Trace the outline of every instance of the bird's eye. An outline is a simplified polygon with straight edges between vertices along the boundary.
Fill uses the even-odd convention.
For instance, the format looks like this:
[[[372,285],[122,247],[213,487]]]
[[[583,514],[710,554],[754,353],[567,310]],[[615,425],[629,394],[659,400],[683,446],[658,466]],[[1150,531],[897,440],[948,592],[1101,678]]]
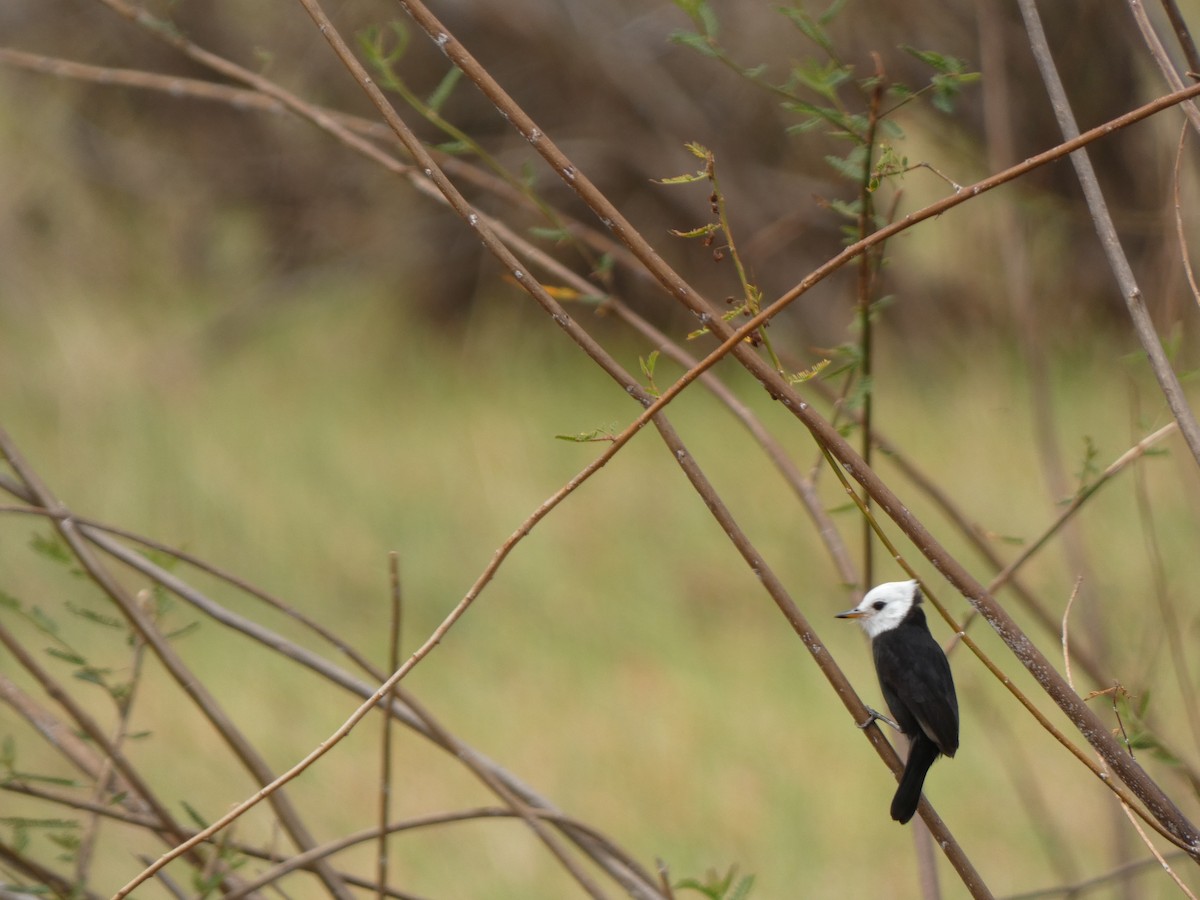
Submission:
[[[877,611],[882,610],[887,604],[883,601],[877,601],[873,603],[873,608]]]

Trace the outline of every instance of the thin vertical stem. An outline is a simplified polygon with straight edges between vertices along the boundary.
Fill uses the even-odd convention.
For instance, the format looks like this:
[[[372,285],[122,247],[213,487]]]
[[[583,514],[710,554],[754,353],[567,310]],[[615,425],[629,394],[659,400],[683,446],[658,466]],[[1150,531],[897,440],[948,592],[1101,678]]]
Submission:
[[[377,869],[377,896],[381,900],[386,894],[388,879],[388,840],[390,833],[388,826],[391,810],[392,770],[393,716],[384,715],[382,730],[379,811],[379,831]],[[393,550],[389,555],[389,575],[391,604],[390,615],[391,624],[387,664],[388,671],[393,672],[398,669],[401,643],[402,599],[398,554]],[[390,697],[381,704],[382,708],[387,708]]]

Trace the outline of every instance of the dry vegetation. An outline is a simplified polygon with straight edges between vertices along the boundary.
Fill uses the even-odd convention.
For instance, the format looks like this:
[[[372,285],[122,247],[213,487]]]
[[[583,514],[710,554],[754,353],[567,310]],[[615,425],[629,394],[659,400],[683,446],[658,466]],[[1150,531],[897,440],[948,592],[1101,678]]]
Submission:
[[[1200,434],[1185,391],[1195,308],[1187,270],[1196,170],[1186,20],[1170,4],[1139,34],[1141,6],[1046,10],[1044,43],[1030,0],[1009,18],[990,10],[752,8],[733,20],[722,4],[512,1],[504,4],[193,4],[21,0],[0,10],[0,196],[0,400],[0,768],[0,896],[260,896],[786,898],[1005,895],[1060,884],[1043,895],[1186,896],[1200,888],[1200,728],[1195,651]],[[964,710],[961,754],[934,767],[917,823],[900,830],[885,815],[897,758],[886,730],[854,728],[879,696],[859,633],[830,619],[870,583],[917,575],[938,603]],[[1084,137],[1052,115],[1053,58]],[[1084,147],[1096,173],[1066,161]]]

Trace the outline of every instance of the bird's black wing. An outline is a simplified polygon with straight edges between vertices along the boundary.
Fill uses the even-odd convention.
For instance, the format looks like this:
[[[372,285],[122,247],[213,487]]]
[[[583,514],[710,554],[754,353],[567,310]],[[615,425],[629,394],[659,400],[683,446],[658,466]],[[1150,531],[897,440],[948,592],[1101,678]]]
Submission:
[[[930,633],[919,610],[913,610],[920,615],[911,616],[897,627],[876,637],[872,649],[883,695],[902,730],[911,736],[918,728],[929,736],[944,755],[954,756],[959,744],[959,719],[957,699],[949,663],[941,649]]]

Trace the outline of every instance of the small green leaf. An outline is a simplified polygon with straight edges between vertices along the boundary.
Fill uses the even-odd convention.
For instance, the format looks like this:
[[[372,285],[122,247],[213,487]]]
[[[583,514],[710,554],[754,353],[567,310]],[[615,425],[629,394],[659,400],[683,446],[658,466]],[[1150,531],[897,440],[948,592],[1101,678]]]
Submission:
[[[721,55],[719,50],[714,44],[712,40],[704,35],[693,32],[679,30],[673,32],[668,36],[671,42],[685,46],[697,51],[703,55],[710,57],[717,57]]]
[[[462,70],[456,67],[451,67],[425,103],[434,112],[438,112],[448,99],[462,78]]]
[[[45,652],[49,655],[73,665],[86,665],[86,660],[82,657],[75,653],[52,647],[48,647]]]
[[[718,230],[719,226],[715,223],[711,223],[688,231],[682,231],[671,229],[670,233],[678,237],[685,238],[690,238],[705,237],[712,234]]]
[[[11,735],[5,735],[2,742],[0,742],[0,766],[6,769],[10,769],[14,766],[16,758],[16,746],[15,741]]]
[[[554,439],[580,443],[591,442],[610,441],[614,440],[613,435],[608,431],[601,429],[596,429],[592,431],[573,434],[556,434]]]
[[[448,155],[461,157],[473,155],[477,149],[467,141],[463,140],[452,140],[439,143],[435,148]]]
[[[708,36],[715,38],[718,32],[719,24],[708,0],[673,0],[676,6],[680,9]]]
[[[754,875],[749,875],[741,877],[738,882],[732,893],[728,895],[728,900],[745,900],[749,895],[753,887],[755,879]]]
[[[69,563],[71,559],[70,553],[57,535],[44,536],[36,533],[31,537],[31,546],[33,550],[46,558],[58,563]]]
[[[817,17],[818,22],[823,25],[827,25],[839,14],[846,4],[847,0],[834,0],[826,10]]]
[[[558,243],[569,240],[571,235],[568,229],[564,227],[553,227],[535,226],[528,229],[529,234],[540,239],[552,241]]]
[[[28,617],[37,628],[44,633],[53,636],[58,634],[58,624],[51,619],[36,606],[33,606],[29,612]]]
[[[642,372],[648,378],[653,378],[655,368],[659,355],[660,351],[654,350],[646,357],[639,357],[639,361]]]
[[[827,358],[817,362],[815,365],[805,370],[793,374],[787,377],[788,382],[792,384],[800,384],[811,380],[819,375],[831,364],[831,360]]]
[[[827,21],[822,21],[822,17],[815,18],[806,11],[798,7],[785,7],[780,10],[804,36],[828,52],[832,52],[834,45],[824,27]]]
[[[119,618],[111,616],[106,616],[84,607],[78,607],[69,602],[66,605],[67,610],[72,614],[78,617],[102,626],[115,629],[125,629],[125,622]]]
[[[209,823],[201,817],[198,811],[185,800],[181,800],[180,802],[188,816],[197,827],[201,829],[207,828]]]
[[[920,50],[909,45],[901,45],[901,49],[932,68],[939,73],[958,75],[963,74],[966,70],[966,62],[958,58],[942,54],[935,51]]]
[[[676,176],[657,180],[657,183],[665,185],[692,183],[706,180],[708,176],[706,172],[702,170],[695,173]]]
[[[197,621],[192,621],[172,631],[166,632],[165,636],[168,641],[173,641],[185,636],[199,629],[201,624]]]

